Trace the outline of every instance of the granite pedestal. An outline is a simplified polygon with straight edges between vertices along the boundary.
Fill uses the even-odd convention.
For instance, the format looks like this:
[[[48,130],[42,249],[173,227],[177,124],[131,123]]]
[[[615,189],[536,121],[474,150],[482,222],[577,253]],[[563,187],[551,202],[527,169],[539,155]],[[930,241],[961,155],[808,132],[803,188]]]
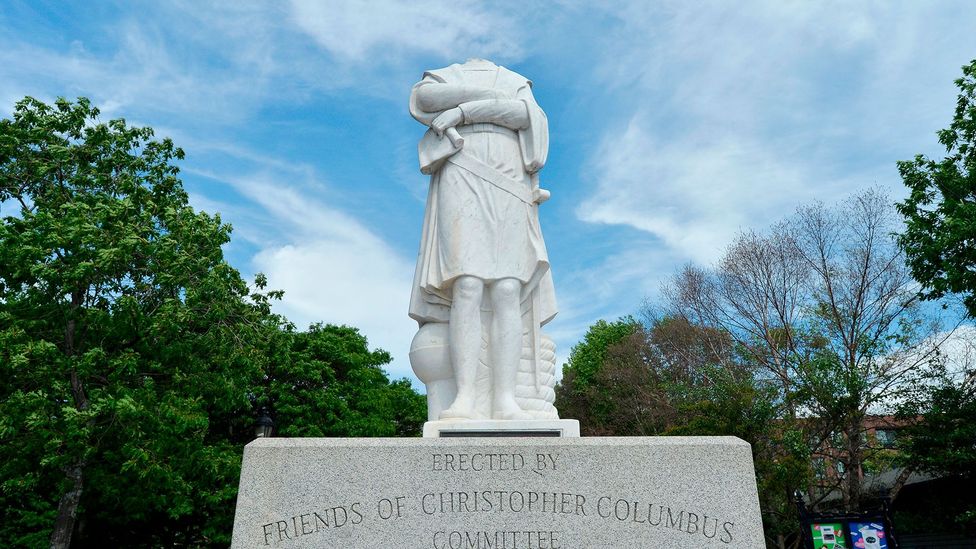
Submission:
[[[765,547],[750,446],[734,437],[640,437],[546,438],[516,438],[333,439],[259,439],[246,446],[232,542],[234,548],[327,548],[540,549]]]

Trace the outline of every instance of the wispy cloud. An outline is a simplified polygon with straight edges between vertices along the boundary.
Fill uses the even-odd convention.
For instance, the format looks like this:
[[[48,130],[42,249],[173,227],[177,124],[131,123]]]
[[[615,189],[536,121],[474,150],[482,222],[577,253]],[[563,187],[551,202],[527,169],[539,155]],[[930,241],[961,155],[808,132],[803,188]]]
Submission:
[[[584,176],[592,182],[592,192],[576,211],[580,219],[589,222],[626,225],[656,235],[667,246],[701,263],[713,260],[737,230],[771,223],[798,204],[816,198],[829,200],[874,183],[897,185],[892,152],[905,145],[904,136],[918,129],[919,119],[929,117],[928,103],[951,104],[951,76],[972,52],[948,40],[930,18],[943,18],[945,9],[917,5],[896,7],[882,4],[845,5],[768,2],[706,8],[667,2],[652,10],[627,4],[621,12],[624,38],[609,48],[598,72],[618,87],[617,94],[631,113],[624,124],[610,122]],[[921,109],[906,109],[906,98],[916,90],[928,92]],[[939,77],[945,94],[930,93]],[[957,37],[976,46],[971,34]],[[935,71],[927,57],[942,61]]]
[[[396,359],[389,369],[395,376],[412,376],[409,364],[405,361],[416,326],[405,314],[413,268],[413,264],[357,219],[310,196],[306,187],[290,182],[293,172],[264,171],[253,175],[220,177],[221,182],[231,187],[246,201],[244,206],[237,202],[228,211],[221,202],[212,200],[204,195],[194,197],[195,201],[221,212],[226,220],[247,227],[245,236],[258,248],[250,261],[253,272],[262,272],[268,276],[270,287],[286,291],[283,299],[275,308],[302,329],[314,322],[345,324],[359,328],[370,340],[370,345],[391,351]],[[197,171],[198,176],[218,177]],[[393,309],[402,314],[390,314]]]
[[[458,60],[458,56],[482,56],[505,60],[517,59],[523,52],[517,38],[519,28],[519,10],[493,9],[491,4],[468,1],[426,0],[407,2],[380,0],[366,4],[353,0],[324,3],[311,0],[291,0],[292,19],[297,26],[312,37],[324,48],[343,61],[365,62],[389,65],[391,60],[422,53],[433,54],[444,59]],[[381,54],[368,59],[368,55]]]
[[[808,199],[813,189],[805,188],[795,168],[779,159],[769,150],[754,142],[706,136],[664,142],[643,126],[641,118],[637,116],[621,131],[611,133],[599,149],[591,177],[597,181],[595,193],[578,207],[577,216],[588,222],[625,224],[657,236],[670,249],[679,250],[684,257],[706,262],[718,256],[725,242],[737,231],[747,227],[757,219],[770,219],[783,212],[775,208],[782,206],[768,201],[770,188],[794,201]]]
[[[211,122],[239,122],[262,97],[267,84],[260,82],[260,76],[240,65],[219,69],[197,59],[182,57],[172,43],[173,37],[161,32],[151,24],[129,20],[117,22],[113,30],[113,52],[107,55],[90,51],[84,42],[76,40],[65,51],[23,42],[0,39],[0,65],[5,76],[0,82],[0,96],[14,96],[35,95],[47,100],[53,99],[47,95],[88,96],[97,102],[106,116],[132,116],[135,112],[147,117],[164,114],[185,119],[207,115]]]

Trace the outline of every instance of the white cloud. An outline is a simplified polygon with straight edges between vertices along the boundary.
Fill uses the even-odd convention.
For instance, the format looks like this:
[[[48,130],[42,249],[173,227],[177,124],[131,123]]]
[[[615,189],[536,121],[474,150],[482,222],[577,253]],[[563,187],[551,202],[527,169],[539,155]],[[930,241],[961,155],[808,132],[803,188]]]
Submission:
[[[416,331],[416,323],[406,317],[406,311],[412,266],[390,250],[360,242],[317,238],[263,249],[253,259],[254,270],[266,273],[273,287],[285,289],[285,298],[277,309],[303,329],[310,323],[317,321],[354,326],[369,338],[371,347],[379,347],[390,351],[396,359],[389,367],[396,377],[413,375],[406,360],[411,339]],[[401,314],[390,314],[399,309]]]
[[[266,172],[244,177],[218,177],[248,200],[248,207],[234,206],[223,216],[226,220],[246,226],[246,238],[259,247],[251,261],[254,271],[267,274],[270,288],[284,290],[284,298],[274,307],[302,330],[314,322],[351,325],[368,337],[371,347],[385,349],[394,356],[394,362],[387,367],[394,377],[413,376],[406,356],[417,325],[406,314],[413,264],[355,218],[314,198],[316,194],[299,184],[289,183],[293,173],[305,172],[307,168],[298,165],[289,172]],[[222,210],[219,204],[203,196],[194,196],[194,201]]]
[[[348,61],[366,61],[369,54],[382,52],[381,57],[368,60],[374,62],[409,53],[428,53],[447,58],[476,55],[511,59],[520,55],[521,49],[515,36],[518,20],[510,10],[494,10],[487,6],[469,1],[429,0],[406,2],[390,0],[378,0],[365,3],[353,0],[337,1],[325,3],[312,0],[292,0],[292,20],[323,47],[338,57]]]
[[[0,96],[17,99],[29,94],[50,102],[56,95],[90,97],[108,117],[138,115],[152,122],[174,124],[173,117],[188,125],[240,125],[269,105],[313,100],[339,90],[355,88],[357,94],[404,102],[404,89],[423,69],[412,63],[416,57],[428,55],[455,62],[469,56],[488,56],[508,62],[523,56],[521,18],[510,16],[510,10],[468,2],[431,0],[422,2],[317,2],[296,0],[292,3],[231,5],[178,0],[144,7],[137,14],[121,10],[116,19],[106,20],[99,29],[71,30],[72,42],[36,41],[15,32],[0,33]]]
[[[717,257],[730,236],[760,219],[783,214],[809,195],[812,189],[805,190],[795,167],[782,161],[761,145],[724,136],[695,136],[665,141],[653,135],[646,129],[640,116],[635,116],[622,131],[610,133],[599,149],[590,178],[596,179],[595,192],[577,208],[577,216],[587,222],[628,225],[655,235],[670,249],[680,251],[683,256],[707,263]]]
[[[131,21],[116,22],[113,28],[114,52],[97,54],[88,50],[82,42],[76,41],[63,51],[0,38],[0,63],[5,77],[0,80],[0,97],[33,95],[47,101],[54,99],[47,94],[67,96],[89,96],[99,105],[105,117],[131,116],[135,113],[166,113],[180,117],[198,117],[205,114],[210,121],[239,121],[244,113],[240,108],[261,98],[266,87],[260,76],[247,65],[229,60],[232,67],[220,69],[204,64],[198,50],[192,57],[173,44],[181,41],[161,32],[150,23]]]
[[[976,326],[969,324],[965,324],[956,328],[945,340],[942,344],[941,353],[945,357],[947,370],[954,380],[959,383],[973,383],[976,379],[976,340]],[[940,342],[945,335],[941,334],[933,338]]]
[[[630,226],[658,237],[667,247],[701,263],[715,259],[737,230],[763,226],[790,213],[796,204],[818,199],[830,202],[856,189],[881,184],[897,191],[901,186],[893,163],[934,142],[931,132],[947,121],[954,94],[951,83],[976,46],[976,37],[943,6],[867,4],[856,6],[826,3],[774,2],[702,6],[673,2],[650,8],[640,1],[619,7],[619,39],[606,44],[596,73],[599,80],[608,82],[619,102],[617,117],[607,116],[601,144],[590,159],[583,175],[593,186],[576,213],[582,221]],[[932,118],[941,105],[941,118]]]

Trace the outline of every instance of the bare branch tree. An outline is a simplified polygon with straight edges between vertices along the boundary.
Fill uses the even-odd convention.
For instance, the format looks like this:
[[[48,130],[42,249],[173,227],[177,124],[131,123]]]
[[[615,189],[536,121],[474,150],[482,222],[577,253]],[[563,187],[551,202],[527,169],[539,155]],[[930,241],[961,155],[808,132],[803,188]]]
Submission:
[[[920,307],[914,282],[893,237],[898,227],[892,203],[883,192],[873,189],[859,193],[833,209],[819,203],[799,208],[792,217],[763,233],[750,231],[739,234],[713,269],[687,266],[664,289],[668,315],[684,318],[693,324],[719,330],[733,341],[744,360],[756,366],[761,376],[778,387],[784,419],[802,428],[811,452],[822,452],[839,432],[843,447],[824,452],[845,465],[846,473],[838,489],[847,510],[859,508],[864,466],[872,451],[865,442],[865,417],[874,413],[890,413],[902,392],[925,379],[938,360],[937,350],[947,335],[936,317]]]

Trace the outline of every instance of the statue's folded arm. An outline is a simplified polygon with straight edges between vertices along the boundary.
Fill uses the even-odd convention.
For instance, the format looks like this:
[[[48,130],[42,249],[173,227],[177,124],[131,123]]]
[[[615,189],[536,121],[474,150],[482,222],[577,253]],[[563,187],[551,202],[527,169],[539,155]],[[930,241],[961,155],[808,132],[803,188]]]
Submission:
[[[529,115],[526,104],[522,101],[516,100],[479,100],[462,103],[459,108],[463,111],[463,124],[482,123],[493,123],[516,131],[526,128],[529,123]]]
[[[456,107],[463,103],[482,100],[501,99],[511,99],[507,95],[498,90],[473,86],[442,83],[437,83],[432,81],[419,86],[415,90],[417,105],[426,112],[437,112]]]

